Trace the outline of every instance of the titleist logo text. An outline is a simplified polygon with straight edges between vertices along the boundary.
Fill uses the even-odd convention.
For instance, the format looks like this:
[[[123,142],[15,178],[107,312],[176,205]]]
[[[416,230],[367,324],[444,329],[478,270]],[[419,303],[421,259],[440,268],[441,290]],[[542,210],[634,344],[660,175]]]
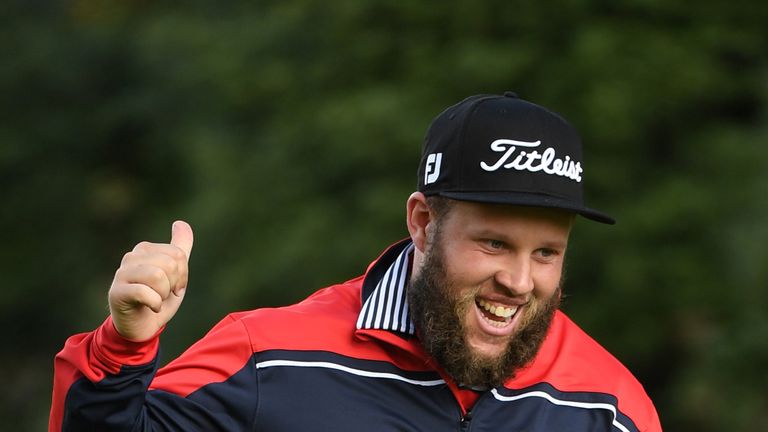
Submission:
[[[491,172],[495,171],[502,167],[506,169],[534,172],[542,171],[547,174],[566,177],[581,183],[583,169],[580,162],[574,161],[567,155],[562,159],[556,157],[555,149],[550,147],[540,153],[536,149],[530,152],[522,151],[513,159],[514,154],[518,147],[535,148],[540,147],[541,141],[529,142],[506,139],[497,139],[491,143],[490,147],[492,151],[503,154],[495,163],[491,164],[481,161],[480,165],[483,170]]]

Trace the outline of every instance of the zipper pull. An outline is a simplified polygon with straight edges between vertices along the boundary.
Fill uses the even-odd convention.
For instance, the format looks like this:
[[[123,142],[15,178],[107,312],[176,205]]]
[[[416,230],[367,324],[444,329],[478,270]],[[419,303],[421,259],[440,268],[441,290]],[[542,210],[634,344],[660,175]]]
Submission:
[[[472,418],[472,413],[473,412],[469,411],[462,417],[461,416],[460,423],[461,431],[465,431],[469,429],[468,428]]]

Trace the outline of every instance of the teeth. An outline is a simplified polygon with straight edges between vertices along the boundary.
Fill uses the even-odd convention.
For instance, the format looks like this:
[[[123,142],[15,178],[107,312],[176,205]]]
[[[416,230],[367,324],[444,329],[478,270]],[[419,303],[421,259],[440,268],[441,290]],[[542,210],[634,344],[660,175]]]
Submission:
[[[498,317],[503,318],[508,318],[515,314],[517,307],[511,307],[497,306],[489,303],[482,299],[478,299],[478,304],[487,311],[492,314]]]

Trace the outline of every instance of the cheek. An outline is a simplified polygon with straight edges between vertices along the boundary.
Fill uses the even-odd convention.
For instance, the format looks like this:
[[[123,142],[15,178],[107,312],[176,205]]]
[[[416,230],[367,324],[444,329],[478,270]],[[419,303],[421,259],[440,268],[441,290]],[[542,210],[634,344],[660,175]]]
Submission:
[[[464,252],[466,253],[454,253],[445,257],[446,277],[453,281],[456,285],[464,287],[471,286],[476,286],[483,283],[488,280],[492,279],[500,264],[480,253]]]
[[[490,286],[490,278],[474,272],[468,271],[451,271],[449,270],[445,276],[447,284],[447,294],[454,303],[455,309],[461,316],[465,315],[470,306],[474,307],[475,300],[482,290]]]
[[[556,267],[553,267],[542,269],[534,276],[534,290],[536,297],[544,299],[550,298],[557,292],[560,285],[562,273],[562,269],[561,265]]]

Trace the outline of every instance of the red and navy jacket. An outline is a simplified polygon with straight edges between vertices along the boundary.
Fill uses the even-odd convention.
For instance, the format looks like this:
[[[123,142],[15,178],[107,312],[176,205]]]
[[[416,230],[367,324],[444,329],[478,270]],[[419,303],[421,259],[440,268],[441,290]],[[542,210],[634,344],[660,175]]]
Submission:
[[[654,406],[639,383],[627,369],[559,311],[535,360],[502,386],[484,392],[460,387],[424,352],[412,328],[405,293],[410,242],[395,244],[371,265],[364,276],[320,290],[297,305],[230,314],[177,359],[158,371],[159,336],[145,342],[131,342],[119,336],[109,318],[95,331],[70,337],[55,360],[54,388],[49,430],[172,431],[436,431],[590,431],[653,432],[662,431]]]

